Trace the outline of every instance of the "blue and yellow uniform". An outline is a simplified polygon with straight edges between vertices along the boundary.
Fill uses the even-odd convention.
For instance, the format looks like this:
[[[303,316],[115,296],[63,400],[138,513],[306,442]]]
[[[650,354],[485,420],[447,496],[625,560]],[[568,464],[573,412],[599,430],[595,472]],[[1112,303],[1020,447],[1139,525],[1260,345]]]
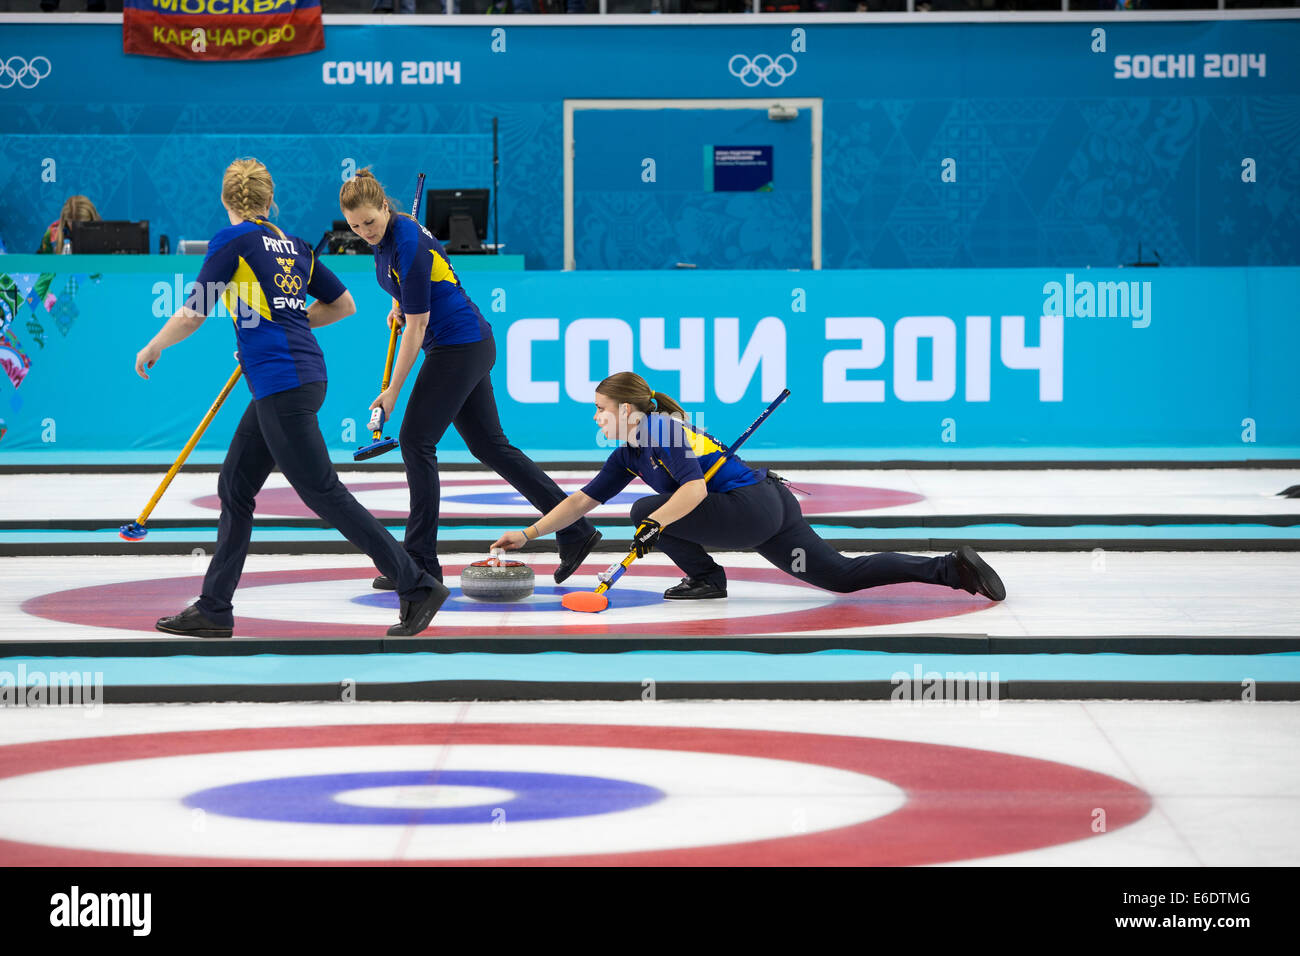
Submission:
[[[373,246],[377,281],[399,304],[404,315],[430,314],[422,346],[425,357],[409,397],[399,433],[399,445],[405,466],[411,506],[403,545],[418,565],[441,580],[442,573],[437,551],[440,486],[436,448],[449,426],[454,426],[475,458],[498,474],[543,514],[566,498],[562,491],[534,462],[508,441],[501,427],[490,376],[497,354],[491,328],[467,294],[450,264],[444,247],[412,218],[393,212],[380,244]],[[600,536],[585,518],[556,535],[562,561],[555,580],[564,580]]]
[[[603,503],[618,493],[635,477],[639,477],[657,493],[670,495],[686,482],[702,479],[726,448],[708,433],[663,413],[655,413],[644,417],[638,425],[637,444],[623,444],[612,453],[598,475],[581,490],[590,497]],[[755,470],[738,458],[727,459],[706,484],[708,493],[722,493],[757,484],[767,476],[766,470]]]
[[[440,587],[412,561],[386,529],[354,499],[336,476],[316,416],[327,392],[324,357],[309,324],[306,296],[330,303],[347,293],[345,287],[330,270],[316,260],[309,245],[260,218],[224,228],[214,236],[187,307],[205,316],[222,298],[231,312],[239,345],[238,358],[254,395],[233,435],[219,478],[218,493],[222,506],[217,543],[197,607],[215,626],[233,626],[233,597],[250,544],[255,498],[273,468],[278,467],[306,505],[332,525],[393,578],[404,601],[420,602]]]
[[[726,574],[708,550],[754,550],[774,566],[807,583],[844,594],[886,584],[915,581],[953,587],[961,586],[954,556],[930,558],[891,552],[848,558],[825,542],[809,525],[798,502],[782,481],[764,469],[754,469],[739,458],[730,458],[707,480],[707,496],[689,513],[663,528],[655,545],[689,576],[682,584],[665,592],[667,598],[726,597]],[[656,492],[635,500],[629,512],[635,527],[664,505],[682,485],[702,477],[726,449],[711,436],[664,413],[650,413],[638,423],[634,441],[616,448],[595,478],[581,490],[597,502],[606,502],[638,476]]]
[[[227,226],[213,237],[187,306],[205,316],[221,298],[234,319],[238,345],[238,357],[255,399],[327,378],[323,354],[309,325],[306,312],[308,296],[330,303],[347,291],[335,274],[317,261],[311,246],[300,238],[288,235],[264,219]]]
[[[404,314],[429,313],[430,317],[422,347],[426,352],[437,345],[454,345],[474,343],[492,337],[490,327],[461,285],[440,242],[412,218],[394,213],[379,245],[374,246],[376,274],[380,286],[399,302]]]

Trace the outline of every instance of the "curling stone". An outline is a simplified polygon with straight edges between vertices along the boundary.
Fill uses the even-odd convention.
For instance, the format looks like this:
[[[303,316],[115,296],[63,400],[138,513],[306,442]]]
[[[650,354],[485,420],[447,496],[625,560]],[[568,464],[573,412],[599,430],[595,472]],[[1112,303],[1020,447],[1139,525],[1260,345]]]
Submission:
[[[475,562],[464,568],[460,577],[461,590],[464,595],[476,600],[491,603],[500,603],[520,601],[534,594],[534,571],[522,562],[493,558]]]

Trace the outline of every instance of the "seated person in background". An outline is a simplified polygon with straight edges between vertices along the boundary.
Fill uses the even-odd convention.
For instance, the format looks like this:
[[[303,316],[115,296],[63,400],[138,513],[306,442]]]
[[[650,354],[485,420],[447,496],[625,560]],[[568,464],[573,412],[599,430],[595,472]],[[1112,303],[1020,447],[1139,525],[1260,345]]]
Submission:
[[[92,202],[85,195],[75,195],[68,198],[63,205],[59,218],[48,227],[42,238],[38,253],[60,253],[65,229],[67,223],[85,221],[98,221],[102,219]]]

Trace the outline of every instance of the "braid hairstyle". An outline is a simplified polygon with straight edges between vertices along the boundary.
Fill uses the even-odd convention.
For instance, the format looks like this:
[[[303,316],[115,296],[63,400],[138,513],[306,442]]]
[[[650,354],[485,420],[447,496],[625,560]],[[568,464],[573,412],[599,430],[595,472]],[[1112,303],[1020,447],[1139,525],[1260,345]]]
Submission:
[[[235,160],[227,168],[223,176],[222,200],[236,213],[248,221],[262,216],[274,207],[274,183],[266,166],[256,159],[249,157]]]
[[[645,414],[661,412],[685,422],[687,417],[684,409],[671,397],[659,392],[653,391],[643,378],[633,372],[621,372],[610,375],[597,386],[596,391],[612,399],[619,404],[626,403]]]

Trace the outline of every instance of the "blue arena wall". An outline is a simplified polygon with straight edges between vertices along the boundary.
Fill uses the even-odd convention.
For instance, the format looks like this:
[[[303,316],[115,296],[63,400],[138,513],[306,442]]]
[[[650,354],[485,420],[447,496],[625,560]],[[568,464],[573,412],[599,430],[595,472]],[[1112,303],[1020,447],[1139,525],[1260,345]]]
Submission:
[[[321,53],[272,60],[207,64],[123,55],[119,24],[2,24],[0,54],[47,58],[52,70],[28,89],[16,82],[0,90],[0,230],[11,251],[30,252],[68,194],[87,193],[107,218],[150,218],[155,235],[202,237],[224,224],[213,177],[233,153],[256,153],[271,165],[286,228],[315,236],[336,216],[337,185],[351,168],[369,163],[406,203],[418,162],[437,185],[476,186],[490,183],[490,120],[501,120],[501,239],[534,270],[563,267],[562,103],[565,99],[814,97],[824,101],[822,231],[824,268],[1110,268],[1142,258],[1172,267],[1300,264],[1300,20],[1129,21],[1114,19],[1008,23],[768,22],[638,26],[444,25],[436,17],[398,26],[329,24]],[[678,260],[751,268],[807,265],[791,234],[805,228],[779,184],[762,216],[754,203],[698,196],[695,228],[672,187],[671,129],[665,126],[658,181],[643,183],[640,155],[595,185],[604,197],[584,207],[578,182],[580,265],[607,269],[671,267]],[[710,263],[706,253],[717,244],[774,252]],[[605,146],[615,133],[597,127],[587,142]],[[698,180],[698,151],[682,159]],[[778,151],[777,178],[792,164]]]
[[[1071,270],[905,270],[796,272],[465,272],[461,279],[494,328],[499,350],[493,381],[505,431],[520,448],[584,460],[605,457],[592,416],[593,385],[612,370],[635,369],[657,389],[678,397],[702,426],[725,440],[739,433],[784,386],[793,395],[753,439],[753,449],[798,449],[820,458],[1091,457],[1097,449],[1118,449],[1120,458],[1162,457],[1161,449],[1200,448],[1206,458],[1276,457],[1256,449],[1300,449],[1296,363],[1300,342],[1294,304],[1300,300],[1300,268],[1246,268]],[[234,367],[232,320],[214,314],[194,336],[167,351],[148,382],[135,377],[132,360],[175,306],[179,289],[197,273],[198,257],[9,257],[1,283],[10,323],[5,369],[24,368],[20,387],[0,378],[1,459],[75,461],[98,452],[136,452],[155,462],[180,449]],[[331,378],[320,424],[330,446],[343,455],[368,440],[364,427],[386,354],[386,300],[374,282],[369,257],[327,256],[356,297],[360,314],[318,331]],[[220,456],[248,397],[241,383],[199,447]],[[458,438],[448,435],[443,450],[464,450]]]
[[[31,251],[69,193],[89,194],[107,218],[150,218],[154,236],[206,237],[226,222],[215,196],[221,170],[233,155],[257,154],[273,168],[282,227],[313,239],[337,214],[337,186],[357,166],[371,163],[404,205],[418,168],[444,187],[491,183],[491,118],[500,119],[501,238],[531,272],[464,271],[466,286],[495,327],[500,351],[494,379],[507,433],[522,447],[580,458],[601,457],[587,392],[607,371],[630,366],[682,401],[722,439],[739,432],[783,385],[794,398],[754,439],[756,448],[800,449],[824,457],[1088,457],[1106,452],[1136,459],[1197,448],[1207,458],[1293,456],[1300,443],[1294,364],[1300,333],[1291,318],[1300,295],[1300,19],[1144,21],[1109,16],[1054,22],[777,22],[546,26],[507,21],[328,24],[323,53],[259,62],[199,64],[122,55],[120,23],[0,23],[0,55],[50,64],[0,92],[0,232],[12,253]],[[233,333],[219,317],[165,356],[151,383],[135,378],[130,364],[197,270],[197,258],[136,257],[133,261],[13,255],[2,258],[0,458],[158,457],[179,449],[233,367]],[[775,143],[772,190],[743,194],[703,190],[698,130],[672,124],[672,111],[575,129],[576,272],[563,274],[563,102],[595,99],[820,99],[823,271],[806,268],[805,182],[786,161],[808,113],[778,129],[760,118],[749,146]],[[321,428],[341,455],[357,445],[383,361],[385,304],[364,261],[334,257],[363,312],[320,333],[332,379]],[[238,391],[202,442],[197,458],[220,456],[246,393]],[[643,179],[643,143],[659,141],[657,178]],[[711,269],[665,270],[684,258]],[[742,146],[740,125],[716,135]]]

